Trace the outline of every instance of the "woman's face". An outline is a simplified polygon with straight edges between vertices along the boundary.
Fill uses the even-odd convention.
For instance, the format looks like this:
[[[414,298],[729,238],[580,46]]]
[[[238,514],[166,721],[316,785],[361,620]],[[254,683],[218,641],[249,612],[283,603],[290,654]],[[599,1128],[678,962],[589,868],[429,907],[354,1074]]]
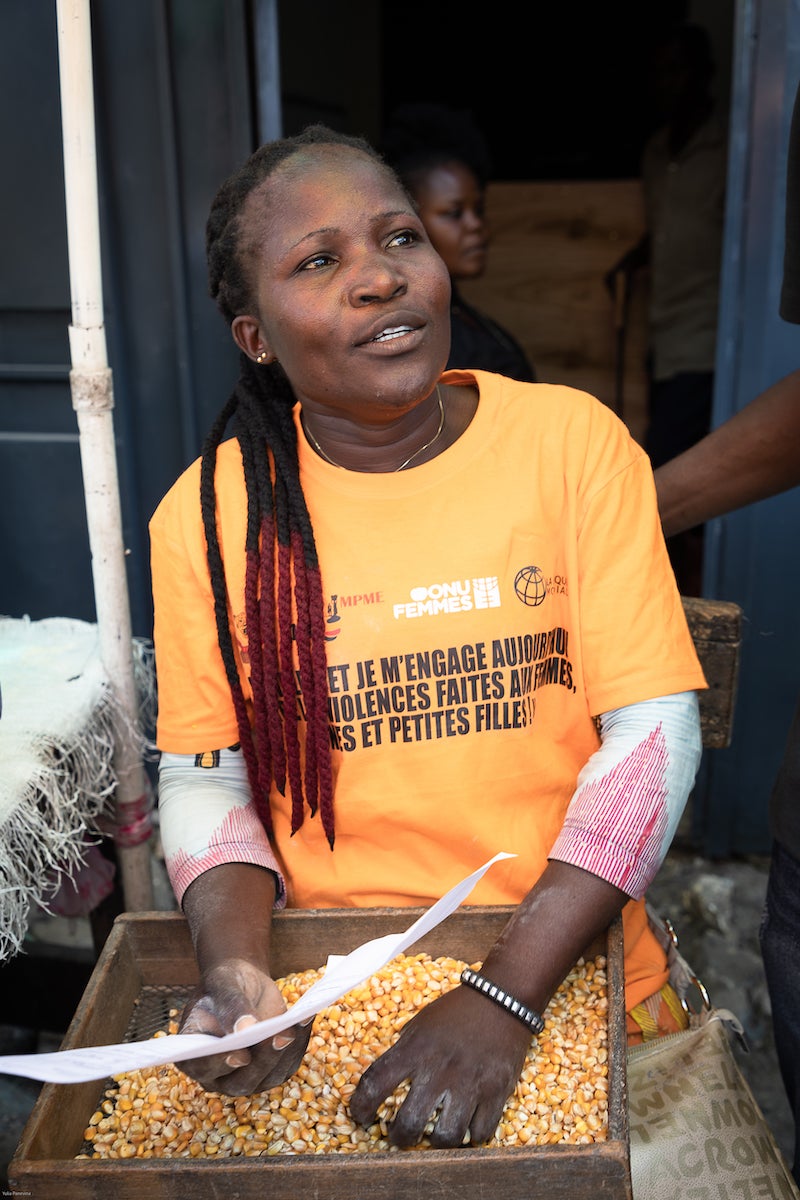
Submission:
[[[372,419],[391,418],[408,411],[430,394],[449,354],[449,280],[445,266],[432,247],[405,194],[383,167],[355,149],[335,146],[315,146],[294,153],[247,199],[241,219],[240,253],[251,271],[257,312],[233,320],[233,332],[238,344],[255,359],[261,346],[280,363],[301,403],[362,418],[369,409]]]
[[[489,236],[489,230],[485,215],[485,191],[470,168],[456,161],[430,169],[413,184],[421,218],[433,245],[444,261],[453,280],[479,278],[485,270]]]

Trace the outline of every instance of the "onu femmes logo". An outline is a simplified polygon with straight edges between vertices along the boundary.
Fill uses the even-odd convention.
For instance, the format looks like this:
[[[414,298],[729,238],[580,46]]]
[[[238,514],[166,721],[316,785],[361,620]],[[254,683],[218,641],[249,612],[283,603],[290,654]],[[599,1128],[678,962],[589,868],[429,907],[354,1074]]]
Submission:
[[[501,607],[499,582],[497,575],[421,586],[411,588],[409,601],[393,604],[393,614],[396,619],[456,613],[480,609]]]

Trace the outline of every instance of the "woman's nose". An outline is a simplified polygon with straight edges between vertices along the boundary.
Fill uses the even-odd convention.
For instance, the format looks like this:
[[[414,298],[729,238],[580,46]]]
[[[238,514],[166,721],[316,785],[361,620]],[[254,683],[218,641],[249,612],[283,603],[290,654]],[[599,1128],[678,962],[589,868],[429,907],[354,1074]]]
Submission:
[[[463,215],[464,222],[471,231],[487,229],[487,223],[485,215],[483,213],[473,209],[466,209]]]
[[[354,275],[351,287],[351,301],[360,306],[371,303],[389,300],[406,292],[407,286],[405,275],[390,263],[372,257],[361,265]]]

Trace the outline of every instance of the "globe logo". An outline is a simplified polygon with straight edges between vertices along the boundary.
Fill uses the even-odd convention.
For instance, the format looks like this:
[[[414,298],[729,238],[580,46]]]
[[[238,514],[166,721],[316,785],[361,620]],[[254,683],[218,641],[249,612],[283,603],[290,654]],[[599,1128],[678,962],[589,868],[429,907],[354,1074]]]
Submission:
[[[535,566],[526,566],[518,571],[514,580],[514,588],[517,596],[521,602],[527,606],[539,606],[546,597],[546,586],[541,569]]]

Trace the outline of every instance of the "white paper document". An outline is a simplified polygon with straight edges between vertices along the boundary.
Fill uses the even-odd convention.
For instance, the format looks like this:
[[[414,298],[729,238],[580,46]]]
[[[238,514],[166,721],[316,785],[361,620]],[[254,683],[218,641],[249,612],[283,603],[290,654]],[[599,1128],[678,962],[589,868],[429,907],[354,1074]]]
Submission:
[[[0,1056],[0,1072],[54,1083],[76,1083],[105,1078],[127,1071],[166,1064],[233,1050],[255,1044],[315,1015],[371,976],[455,911],[490,867],[496,862],[516,856],[501,851],[476,871],[456,885],[405,931],[368,941],[345,956],[329,959],[324,975],[285,1013],[251,1025],[239,1032],[220,1037],[203,1034],[176,1034],[142,1041],[37,1054]]]

